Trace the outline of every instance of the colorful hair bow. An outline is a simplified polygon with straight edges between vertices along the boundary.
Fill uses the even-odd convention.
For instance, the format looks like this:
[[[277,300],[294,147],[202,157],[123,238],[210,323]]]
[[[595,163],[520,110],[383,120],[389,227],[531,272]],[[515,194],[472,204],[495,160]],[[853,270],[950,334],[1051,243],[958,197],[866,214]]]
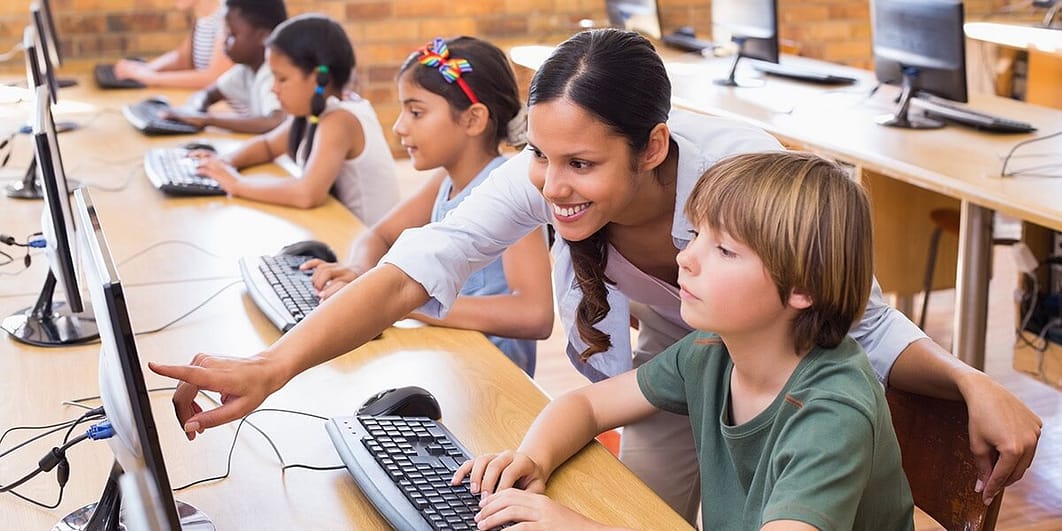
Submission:
[[[456,82],[472,103],[479,103],[478,99],[466,81],[462,78],[462,74],[472,72],[473,68],[467,59],[459,58],[450,59],[450,52],[443,38],[436,38],[420,50],[420,64],[437,69],[446,81],[451,84]]]

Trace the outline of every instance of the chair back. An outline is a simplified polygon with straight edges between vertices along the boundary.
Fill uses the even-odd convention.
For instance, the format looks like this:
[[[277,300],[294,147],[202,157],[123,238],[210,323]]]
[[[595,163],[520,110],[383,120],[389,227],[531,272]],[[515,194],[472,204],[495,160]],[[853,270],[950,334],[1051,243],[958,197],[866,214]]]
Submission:
[[[967,409],[964,402],[944,400],[906,392],[893,388],[887,388],[886,395],[902,456],[902,465],[912,491],[914,504],[948,530],[975,531],[989,531],[994,530],[1003,496],[1001,491],[989,506],[984,505],[980,494],[973,491],[978,477],[976,461],[970,449]]]

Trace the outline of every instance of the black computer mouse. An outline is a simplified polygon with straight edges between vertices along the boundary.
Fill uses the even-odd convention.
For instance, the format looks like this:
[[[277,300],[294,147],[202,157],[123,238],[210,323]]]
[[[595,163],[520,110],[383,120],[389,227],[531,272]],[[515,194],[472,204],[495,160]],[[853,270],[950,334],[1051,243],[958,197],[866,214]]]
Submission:
[[[691,26],[681,26],[676,28],[673,33],[677,35],[687,36],[692,38],[696,36],[694,28]]]
[[[420,387],[412,386],[384,390],[371,397],[358,409],[357,414],[362,415],[377,416],[390,415],[406,417],[427,417],[436,420],[441,419],[441,410],[437,401],[431,393]]]
[[[216,153],[217,151],[216,147],[211,144],[204,142],[194,142],[189,142],[182,145],[181,148],[189,151],[200,150],[204,150]]]
[[[279,254],[298,256],[307,256],[320,259],[327,262],[338,262],[337,257],[333,250],[326,244],[322,242],[314,240],[304,240],[286,246],[281,249]]]

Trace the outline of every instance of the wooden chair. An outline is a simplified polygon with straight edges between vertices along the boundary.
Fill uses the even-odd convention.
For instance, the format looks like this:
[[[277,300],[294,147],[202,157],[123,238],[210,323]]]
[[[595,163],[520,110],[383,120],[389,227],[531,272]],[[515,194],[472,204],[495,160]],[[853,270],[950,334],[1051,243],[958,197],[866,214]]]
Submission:
[[[976,461],[970,449],[967,412],[964,402],[943,400],[910,393],[889,387],[886,393],[894,426],[902,453],[902,465],[910,485],[915,505],[948,530],[977,531],[989,531],[994,530],[1003,496],[1001,491],[989,506],[984,506],[981,495],[973,491],[977,476]]]

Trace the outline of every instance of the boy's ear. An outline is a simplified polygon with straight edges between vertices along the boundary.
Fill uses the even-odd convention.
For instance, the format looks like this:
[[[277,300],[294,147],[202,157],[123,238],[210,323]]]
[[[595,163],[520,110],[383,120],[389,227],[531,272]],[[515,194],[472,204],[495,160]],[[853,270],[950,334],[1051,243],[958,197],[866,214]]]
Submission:
[[[642,154],[640,167],[642,171],[649,171],[654,169],[662,163],[667,158],[670,146],[670,134],[669,129],[666,123],[659,123],[651,130],[647,144]]]
[[[787,305],[797,310],[804,310],[812,306],[813,301],[810,295],[800,290],[793,289],[790,294],[787,301]]]
[[[482,103],[475,103],[463,112],[463,124],[469,136],[478,136],[484,133],[488,127],[490,122],[489,117],[489,109]]]

